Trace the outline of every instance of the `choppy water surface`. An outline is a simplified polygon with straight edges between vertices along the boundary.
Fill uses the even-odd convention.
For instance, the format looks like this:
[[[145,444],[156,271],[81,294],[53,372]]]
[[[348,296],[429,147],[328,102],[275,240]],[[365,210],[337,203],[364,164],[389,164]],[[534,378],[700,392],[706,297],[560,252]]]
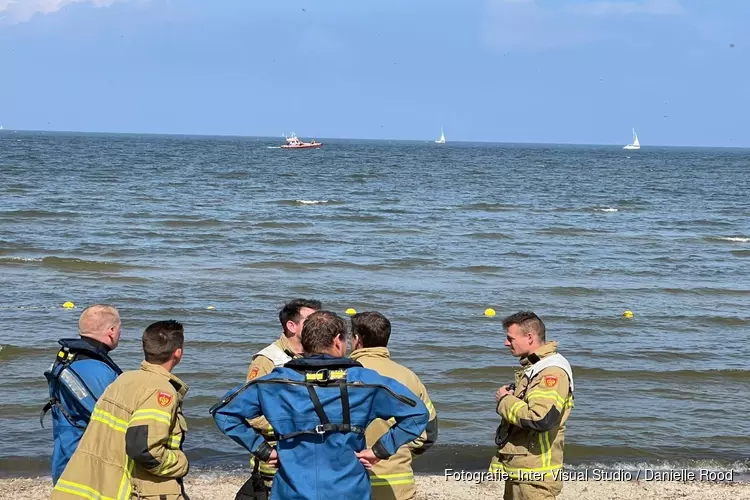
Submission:
[[[573,366],[577,391],[575,408],[569,423],[566,463],[574,464],[613,463],[712,464],[746,469],[749,454],[750,288],[750,150],[652,149],[628,152],[616,147],[575,147],[327,141],[321,150],[288,151],[270,148],[280,141],[230,138],[30,134],[2,132],[0,144],[0,469],[17,473],[46,472],[51,446],[51,419],[42,430],[37,417],[47,395],[42,371],[52,362],[59,336],[75,336],[78,314],[87,303],[106,302],[119,306],[124,322],[123,342],[113,355],[125,370],[136,368],[140,359],[140,333],[153,320],[175,318],[186,324],[186,358],[176,371],[191,387],[185,406],[190,428],[187,448],[198,464],[244,463],[243,450],[219,434],[207,412],[228,387],[243,382],[252,354],[279,336],[278,309],[285,300],[298,296],[319,298],[329,310],[380,310],[393,321],[392,355],[421,375],[441,416],[440,442],[447,453],[490,459],[491,448],[471,449],[460,445],[492,446],[496,424],[494,389],[510,381],[517,362],[503,347],[502,316],[526,308],[539,313]],[[487,306],[498,310],[495,319],[482,316]],[[620,318],[625,308],[635,311],[634,320]],[[59,307],[67,300],[77,303],[73,311]]]

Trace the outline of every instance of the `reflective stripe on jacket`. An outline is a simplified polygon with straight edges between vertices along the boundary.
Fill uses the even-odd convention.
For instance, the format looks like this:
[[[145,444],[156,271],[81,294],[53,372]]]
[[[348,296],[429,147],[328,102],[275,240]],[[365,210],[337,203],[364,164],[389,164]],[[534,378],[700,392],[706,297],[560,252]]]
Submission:
[[[143,361],[139,370],[125,372],[106,389],[95,406],[88,429],[52,492],[51,500],[128,500],[132,497],[149,498],[156,500],[170,500],[186,498],[181,481],[190,468],[182,447],[188,429],[181,410],[182,402],[188,388],[181,380],[163,368]]]
[[[407,500],[416,498],[416,489],[412,466],[412,460],[426,451],[436,443],[438,432],[438,421],[436,411],[424,385],[414,372],[390,359],[390,351],[384,347],[358,349],[352,352],[350,357],[360,363],[366,368],[374,370],[381,375],[392,378],[404,385],[422,400],[430,413],[426,430],[418,439],[399,448],[398,452],[388,459],[375,464],[370,475],[373,499],[382,500],[390,499]],[[392,420],[375,419],[368,427],[366,433],[367,446],[371,446],[390,429],[393,424]]]
[[[490,471],[507,473],[510,478],[523,481],[536,480],[552,480],[552,473],[562,468],[565,430],[565,425],[574,405],[573,392],[570,387],[570,381],[565,369],[558,366],[548,366],[528,379],[527,368],[546,357],[556,353],[557,342],[548,342],[531,355],[520,360],[522,368],[516,372],[514,395],[508,395],[502,398],[497,406],[497,412],[502,418],[507,441],[500,446],[490,465]]]

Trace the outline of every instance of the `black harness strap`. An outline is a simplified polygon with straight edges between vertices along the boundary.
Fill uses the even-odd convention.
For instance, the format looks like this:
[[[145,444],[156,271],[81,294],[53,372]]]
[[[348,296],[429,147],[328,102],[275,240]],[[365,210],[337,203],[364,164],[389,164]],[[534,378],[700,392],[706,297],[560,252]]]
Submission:
[[[351,424],[350,405],[346,378],[338,379],[338,384],[340,389],[342,409],[343,424],[332,424],[329,419],[326,413],[315,389],[316,383],[305,383],[316,413],[320,420],[321,424],[316,426],[314,430],[298,431],[286,434],[277,435],[277,440],[284,440],[301,435],[324,435],[325,433],[336,432],[348,433],[352,432],[364,434],[365,430],[359,427],[353,426]],[[325,380],[321,383],[326,384],[328,380]]]
[[[343,424],[344,432],[348,432],[351,427],[350,416],[350,407],[347,387],[345,379],[340,379],[339,383],[342,406]]]
[[[313,385],[311,384],[306,384],[308,392],[312,401],[315,410],[320,420],[322,425],[330,424],[330,422],[327,416]]]

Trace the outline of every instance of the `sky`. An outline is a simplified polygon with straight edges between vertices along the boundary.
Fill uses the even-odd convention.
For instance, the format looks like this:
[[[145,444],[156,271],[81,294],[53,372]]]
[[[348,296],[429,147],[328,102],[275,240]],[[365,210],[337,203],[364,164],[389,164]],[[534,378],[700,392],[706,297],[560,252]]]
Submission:
[[[635,126],[642,145],[750,147],[750,2],[746,0],[380,0],[376,1],[306,0],[0,0],[0,123],[4,129],[280,137],[294,131],[303,139],[342,138],[436,140],[443,126],[447,140],[571,144],[628,144]]]

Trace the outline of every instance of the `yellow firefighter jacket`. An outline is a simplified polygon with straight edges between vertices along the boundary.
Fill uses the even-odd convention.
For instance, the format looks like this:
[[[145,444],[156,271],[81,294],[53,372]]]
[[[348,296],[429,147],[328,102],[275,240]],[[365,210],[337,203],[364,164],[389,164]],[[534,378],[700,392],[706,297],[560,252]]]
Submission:
[[[271,372],[275,366],[281,366],[288,361],[302,357],[293,351],[287,338],[282,331],[280,338],[254,355],[248,371],[247,381],[264,376]],[[248,421],[250,425],[263,435],[270,446],[275,446],[276,442],[272,427],[266,419],[262,416]],[[270,488],[277,469],[266,462],[260,460],[257,465],[266,486]],[[250,455],[250,467],[252,471],[256,466],[256,457]]]
[[[189,469],[187,457],[182,450],[187,428],[181,407],[189,386],[162,367],[143,361],[139,370],[125,372],[110,384],[97,402],[89,424],[74,454],[52,491],[51,500],[129,500],[133,498],[160,500],[176,500],[187,499],[182,482]]]
[[[422,382],[411,370],[391,360],[389,351],[386,347],[360,348],[352,352],[350,357],[364,366],[377,372],[381,375],[392,378],[404,385],[423,401],[430,413],[427,428],[420,438],[402,447],[391,458],[376,463],[370,473],[373,500],[404,500],[416,498],[415,482],[412,467],[412,459],[426,451],[436,442],[438,434],[438,421],[436,411]],[[366,429],[366,446],[371,447],[378,439],[386,433],[394,423],[377,418]]]
[[[503,422],[499,428],[497,438],[498,450],[490,465],[490,471],[504,473],[512,480],[521,482],[534,481],[553,481],[552,471],[562,469],[565,428],[566,422],[574,405],[572,369],[563,356],[556,352],[557,342],[547,342],[534,353],[520,360],[522,368],[516,372],[514,394],[504,396],[497,405],[497,412],[502,418]]]

